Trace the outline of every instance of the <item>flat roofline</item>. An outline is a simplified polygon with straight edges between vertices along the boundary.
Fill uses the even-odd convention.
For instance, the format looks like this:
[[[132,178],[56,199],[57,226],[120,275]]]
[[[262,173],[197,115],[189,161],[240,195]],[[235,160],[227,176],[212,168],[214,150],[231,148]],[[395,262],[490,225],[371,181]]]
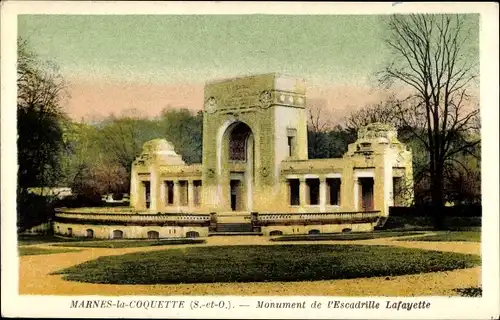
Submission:
[[[206,80],[205,85],[215,84],[233,81],[247,78],[256,77],[271,76],[271,74],[275,78],[279,78],[279,77],[296,79],[305,81],[305,78],[288,74],[277,72],[271,72],[269,73],[257,73],[253,74],[249,73],[249,74],[232,77],[230,77],[219,79],[207,81]]]

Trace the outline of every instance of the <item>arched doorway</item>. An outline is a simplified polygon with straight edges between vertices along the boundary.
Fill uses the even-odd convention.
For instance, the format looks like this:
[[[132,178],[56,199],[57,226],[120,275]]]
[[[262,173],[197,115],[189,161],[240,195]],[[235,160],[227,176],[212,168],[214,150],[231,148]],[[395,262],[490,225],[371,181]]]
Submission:
[[[87,229],[86,232],[86,237],[89,238],[94,238],[94,231],[91,229]]]
[[[199,233],[195,231],[190,231],[186,232],[186,237],[189,238],[195,238],[199,237]]]
[[[159,239],[159,232],[155,231],[148,231],[147,234],[148,239]]]
[[[251,129],[245,122],[237,121],[227,127],[223,142],[226,147],[225,157],[222,160],[224,169],[229,173],[229,180],[227,184],[228,198],[227,196],[228,206],[233,211],[250,211],[252,207],[252,195],[254,164],[254,137]]]
[[[123,231],[119,230],[113,230],[113,239],[123,239]]]

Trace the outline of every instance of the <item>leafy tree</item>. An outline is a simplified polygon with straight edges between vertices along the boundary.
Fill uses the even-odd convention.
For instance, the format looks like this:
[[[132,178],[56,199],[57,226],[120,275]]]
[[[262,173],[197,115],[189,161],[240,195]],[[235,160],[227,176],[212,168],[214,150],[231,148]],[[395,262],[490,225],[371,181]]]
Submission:
[[[130,174],[131,166],[133,161],[140,153],[142,149],[142,145],[147,141],[156,138],[160,135],[160,131],[158,127],[157,122],[149,119],[136,116],[130,116],[118,117],[112,116],[102,123],[98,133],[98,138],[97,143],[109,161],[118,163],[124,169],[127,174]]]
[[[181,155],[184,161],[189,164],[194,163],[201,163],[202,159],[202,152],[203,112],[199,112],[195,115],[187,109],[177,109],[167,108],[162,111],[159,124],[161,132],[161,136],[173,144],[177,153]]]
[[[202,113],[194,115],[188,110],[165,109],[157,119],[149,119],[140,115],[136,110],[130,110],[119,117],[112,115],[103,121],[92,125],[75,123],[68,129],[66,134],[72,153],[70,157],[65,158],[65,177],[75,193],[92,197],[109,193],[128,193],[132,161],[140,154],[143,145],[146,141],[157,138],[165,138],[171,142],[187,163],[201,162],[202,126]]]
[[[61,179],[61,157],[67,150],[64,141],[64,124],[67,120],[61,106],[65,95],[65,84],[56,67],[51,63],[42,61],[29,49],[27,41],[18,38],[17,101],[17,125],[18,135],[17,139],[18,155],[18,185],[17,190],[18,224],[25,225],[42,222],[50,215],[50,211],[47,207],[52,199],[45,197],[48,187],[55,187]],[[37,196],[27,194],[30,188],[40,188],[41,194]]]

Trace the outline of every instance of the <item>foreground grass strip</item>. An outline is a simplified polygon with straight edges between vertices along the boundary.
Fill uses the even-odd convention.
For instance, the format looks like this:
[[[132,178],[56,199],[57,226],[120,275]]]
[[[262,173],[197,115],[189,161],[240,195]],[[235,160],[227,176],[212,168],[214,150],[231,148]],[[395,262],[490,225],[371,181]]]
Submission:
[[[81,250],[63,249],[48,249],[33,247],[20,247],[18,248],[19,252],[19,256],[38,255],[53,254],[62,253],[73,252],[77,252]]]
[[[97,248],[122,248],[143,247],[169,245],[194,244],[204,243],[206,240],[198,239],[167,239],[165,240],[113,240],[105,241],[107,240],[66,243],[55,244],[52,246],[63,247],[74,247]]]
[[[290,281],[306,281],[383,276],[392,276],[449,270],[472,267],[480,264],[480,257],[473,255],[385,246],[341,245],[326,245],[309,244],[303,245],[249,246],[226,246],[192,247],[126,254],[118,256],[106,256],[58,271],[65,280],[107,284],[167,284],[190,283]]]
[[[22,245],[41,244],[57,242],[72,242],[85,240],[86,239],[76,238],[65,238],[52,235],[18,235],[18,245]]]
[[[454,290],[461,296],[466,297],[482,297],[482,288],[480,287],[470,287],[468,288],[459,288]]]
[[[431,235],[419,237],[408,239],[404,239],[404,241],[453,241],[476,242],[481,242],[481,232],[471,231],[440,231],[435,235]]]
[[[314,241],[335,240],[339,241],[358,240],[364,240],[382,238],[395,237],[417,235],[423,234],[425,232],[415,231],[410,231],[388,232],[380,231],[382,232],[368,232],[346,233],[323,234],[301,235],[280,236],[280,237],[271,239],[271,241]]]

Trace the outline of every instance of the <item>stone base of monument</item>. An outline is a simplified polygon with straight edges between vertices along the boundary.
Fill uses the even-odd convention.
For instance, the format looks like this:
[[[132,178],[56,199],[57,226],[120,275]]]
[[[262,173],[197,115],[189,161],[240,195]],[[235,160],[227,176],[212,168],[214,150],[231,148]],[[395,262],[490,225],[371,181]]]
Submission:
[[[209,232],[208,236],[210,237],[217,236],[261,236],[264,234],[261,232]]]
[[[221,223],[223,224],[227,223],[232,224],[230,223],[250,224],[251,222],[251,217],[250,212],[238,211],[231,211],[227,212],[218,212],[217,215],[217,224]]]

